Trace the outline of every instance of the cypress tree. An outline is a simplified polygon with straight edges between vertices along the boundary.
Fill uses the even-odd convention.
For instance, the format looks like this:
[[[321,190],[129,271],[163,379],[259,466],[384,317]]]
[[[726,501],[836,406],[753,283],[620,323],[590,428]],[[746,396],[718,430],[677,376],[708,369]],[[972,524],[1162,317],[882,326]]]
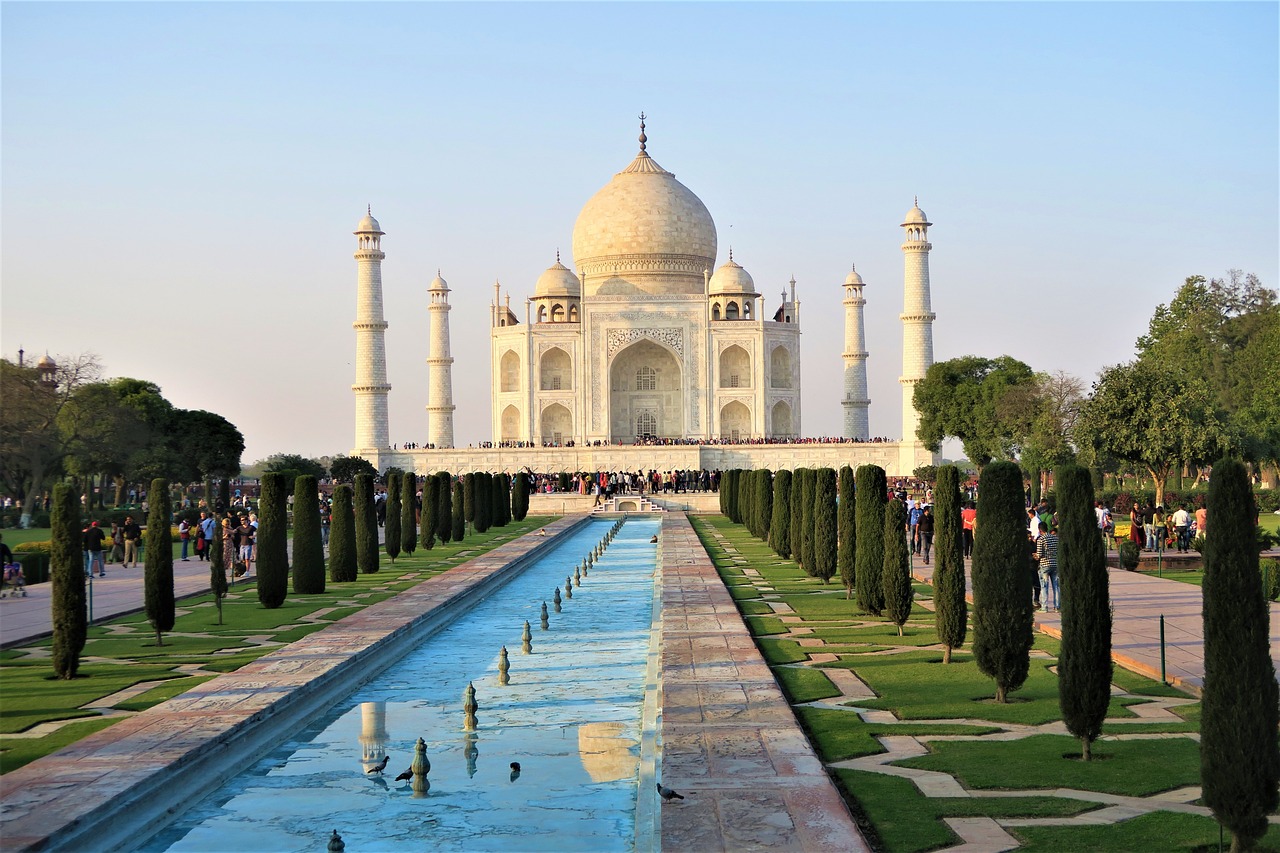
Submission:
[[[517,521],[523,521],[527,514],[529,501],[529,479],[526,472],[521,471],[516,474],[512,500],[512,518]]]
[[[949,465],[939,468],[935,489],[934,589],[935,622],[940,642],[945,646],[943,663],[951,663],[952,650],[962,647],[967,634],[967,609],[963,552],[963,537],[961,516],[960,471],[955,465]]]
[[[441,471],[436,474],[437,484],[437,489],[435,511],[435,521],[437,536],[443,544],[453,540],[454,520],[453,496],[454,492],[452,476],[446,471]]]
[[[355,546],[357,566],[360,573],[376,573],[379,569],[378,529],[374,502],[373,475],[367,474],[358,474],[355,479],[354,501],[355,523]]]
[[[732,478],[732,469],[723,471],[720,483],[718,494],[718,500],[720,513],[729,519],[730,515],[730,497]]]
[[[856,510],[854,473],[851,467],[846,465],[840,469],[838,480],[839,499],[837,521],[838,533],[837,568],[846,591],[846,600],[852,599],[856,578],[855,556],[856,552]]]
[[[325,590],[325,564],[319,507],[317,478],[312,475],[302,475],[295,478],[294,495],[293,555],[292,587],[294,594],[322,594]]]
[[[474,524],[475,520],[476,506],[475,497],[475,484],[476,474],[473,472],[465,474],[462,479],[463,485],[463,505],[464,521]]]
[[[387,472],[387,500],[384,534],[384,547],[393,565],[401,549],[401,524],[402,520],[401,503],[402,482],[404,477],[403,472],[397,469],[392,469]]]
[[[763,540],[767,541],[769,537],[773,512],[773,473],[769,468],[764,468],[759,471],[754,500],[759,531],[758,536]]]
[[[1058,662],[1059,694],[1060,706],[1067,729],[1081,740],[1083,760],[1091,760],[1091,744],[1100,734],[1109,704],[1113,665],[1111,655],[1112,620],[1104,542],[1099,534],[1093,502],[1092,479],[1089,470],[1078,465],[1064,465],[1057,470],[1054,479],[1059,525],[1059,548],[1058,567],[1062,592],[1061,607],[1062,639]]]
[[[402,478],[401,497],[401,551],[412,557],[416,549],[418,536],[417,476],[415,472],[406,472]]]
[[[172,630],[176,619],[173,568],[171,518],[168,483],[165,479],[156,478],[151,481],[149,492],[149,509],[146,534],[146,554],[144,564],[145,609],[146,615],[156,633],[157,645],[163,645],[162,634]]]
[[[755,485],[758,479],[758,472],[754,470],[745,470],[738,482],[738,489],[737,510],[742,522],[753,535],[758,535],[757,520],[754,508]]]
[[[355,520],[353,510],[353,490],[349,484],[340,484],[333,491],[332,515],[329,550],[329,561],[330,581],[337,583],[355,581],[357,577],[357,568]]]
[[[898,635],[903,636],[902,627],[910,616],[913,589],[911,584],[909,547],[906,538],[907,513],[904,503],[896,499],[886,504],[883,537],[883,561],[882,576],[886,616],[898,627]]]
[[[220,506],[220,512],[226,513],[230,511],[231,503],[230,488],[229,479],[223,478],[218,481],[218,499]]]
[[[509,492],[504,490],[504,479],[501,473],[490,475],[490,486],[489,484],[491,510],[490,515],[490,527],[501,527],[506,523],[504,519],[504,506],[509,506]]]
[[[769,543],[771,547],[779,556],[786,558],[790,556],[789,532],[790,528],[790,495],[792,484],[792,472],[784,469],[777,472],[774,478],[774,492],[772,500],[773,513],[770,526]]]
[[[804,469],[801,484],[801,546],[800,550],[802,567],[807,575],[811,577],[818,577],[814,551],[814,509],[816,497],[816,489],[817,469]]]
[[[87,638],[87,621],[84,562],[83,557],[80,496],[74,487],[60,483],[54,486],[51,520],[50,574],[52,629],[52,665],[57,678],[72,679],[77,675],[80,657]]]
[[[860,608],[868,613],[880,616],[884,607],[883,565],[884,557],[884,518],[887,499],[887,480],[884,469],[874,465],[862,465],[857,470],[855,477],[855,534],[858,545],[855,555],[855,574],[857,601]]]
[[[420,539],[422,547],[426,550],[432,549],[437,536],[439,505],[441,486],[439,478],[434,475],[426,475],[422,487],[422,502]]]
[[[262,476],[259,504],[259,526],[257,536],[257,592],[260,603],[267,609],[279,608],[286,599],[289,582],[287,508],[287,495],[285,485],[285,475],[280,473],[267,473]]]
[[[502,476],[502,487],[504,498],[502,505],[503,509],[502,526],[507,526],[512,520],[513,479],[510,474],[504,473]]]
[[[473,520],[474,529],[478,533],[484,533],[490,528],[492,504],[491,497],[491,475],[485,472],[477,472],[474,476],[474,490],[473,497],[475,514]]]
[[[218,625],[223,625],[223,601],[228,589],[228,584],[224,564],[224,553],[221,532],[221,515],[210,511],[210,515],[213,520],[215,533],[211,541],[207,543],[209,565],[210,569],[210,587],[215,599],[215,603],[218,614]]]
[[[801,549],[802,501],[802,491],[803,477],[805,469],[797,468],[793,472],[789,497],[789,547],[791,559],[800,564],[802,555]]]
[[[972,555],[972,580],[974,603],[974,636],[973,649],[978,668],[996,681],[996,701],[1006,703],[1008,693],[1021,687],[1029,673],[1029,654],[1033,641],[1033,616],[1030,573],[1027,567],[1027,543],[1025,497],[1020,467],[1014,462],[996,461],[984,467],[979,480],[978,522]]]
[[[1248,848],[1267,831],[1267,816],[1277,810],[1280,756],[1277,749],[1278,697],[1276,677],[1270,653],[1269,609],[1263,593],[1255,523],[1257,510],[1245,467],[1237,459],[1223,458],[1212,466],[1207,507],[1211,522],[1204,551],[1203,606],[1205,681],[1202,695],[1201,776],[1204,802],[1232,835],[1232,852]]]
[[[838,541],[837,526],[836,474],[833,468],[825,467],[815,470],[815,496],[814,505],[813,552],[814,574],[826,584],[836,574]]]
[[[465,497],[463,480],[459,479],[452,482],[451,511],[451,536],[453,541],[462,541],[465,537]]]

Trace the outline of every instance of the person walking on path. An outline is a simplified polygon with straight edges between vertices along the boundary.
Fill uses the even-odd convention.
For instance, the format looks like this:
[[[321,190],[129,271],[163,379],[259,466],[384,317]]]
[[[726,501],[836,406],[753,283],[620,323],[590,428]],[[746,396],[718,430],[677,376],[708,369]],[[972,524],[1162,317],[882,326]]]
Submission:
[[[106,538],[105,534],[101,529],[98,521],[93,521],[85,532],[84,537],[85,549],[88,556],[86,567],[87,576],[92,576],[95,564],[98,569],[98,577],[105,577],[105,568],[103,550],[103,544]]]
[[[199,526],[203,532],[205,541],[204,558],[208,560],[208,553],[216,533],[214,520],[211,514],[206,511],[202,511]]]
[[[132,516],[127,516],[123,527],[124,545],[124,557],[123,568],[129,568],[131,562],[136,568],[138,556],[138,547],[142,533],[141,528],[134,520]]]
[[[927,565],[930,561],[930,556],[934,533],[934,519],[931,506],[927,505],[922,510],[917,524],[920,547],[923,552],[923,562]]]
[[[123,562],[124,545],[124,538],[122,526],[118,523],[113,522],[110,535],[111,541],[111,549],[108,562],[114,564],[118,564]]]
[[[963,544],[963,556],[967,558],[971,557],[974,539],[974,535],[976,522],[976,509],[972,503],[968,503],[961,512]]]
[[[1041,591],[1040,600],[1046,611],[1060,610],[1060,590],[1057,566],[1058,548],[1058,537],[1056,533],[1050,532],[1047,524],[1042,521],[1039,525],[1039,535],[1036,541],[1036,555],[1039,562],[1039,574]]]
[[[188,561],[188,552],[190,544],[191,532],[191,525],[184,517],[179,523],[178,527],[179,537],[181,544],[181,561]]]

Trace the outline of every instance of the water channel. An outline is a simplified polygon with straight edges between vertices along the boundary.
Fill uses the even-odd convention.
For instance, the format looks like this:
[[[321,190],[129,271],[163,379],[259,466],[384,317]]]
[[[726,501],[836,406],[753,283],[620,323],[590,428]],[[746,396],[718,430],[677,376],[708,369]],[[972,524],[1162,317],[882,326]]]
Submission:
[[[566,598],[565,581],[612,526],[612,520],[593,519],[570,532],[521,573],[370,682],[355,688],[347,699],[199,803],[141,848],[147,851],[323,851],[332,830],[339,830],[348,851],[424,849],[480,851],[494,850],[627,851],[637,845],[636,814],[646,670],[654,611],[657,518],[630,516],[598,562]],[[430,789],[424,796],[394,777],[410,767],[418,737],[426,741]],[[477,731],[463,732],[463,692],[473,682],[479,707]],[[499,685],[499,650],[504,644],[510,657],[510,684]],[[521,652],[524,621],[531,626],[532,654]],[[384,754],[391,757],[383,775],[366,773]],[[549,630],[539,628],[542,602],[549,610]],[[563,600],[561,613],[554,611],[553,592],[558,588]]]

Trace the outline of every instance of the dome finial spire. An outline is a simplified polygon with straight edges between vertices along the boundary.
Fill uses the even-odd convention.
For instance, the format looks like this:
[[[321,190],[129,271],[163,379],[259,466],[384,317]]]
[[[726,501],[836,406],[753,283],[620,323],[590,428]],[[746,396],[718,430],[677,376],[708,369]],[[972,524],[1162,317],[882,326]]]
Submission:
[[[560,251],[557,247],[556,254],[556,263],[559,264],[561,263]]]
[[[639,139],[641,152],[646,152],[646,147],[647,137],[645,133],[645,121],[646,117],[643,111],[639,114],[640,124],[640,132]]]
[[[914,195],[916,196],[913,196],[913,202],[915,207],[918,207],[918,195]]]
[[[370,203],[368,204],[367,205],[367,214],[371,216],[371,203]]]
[[[731,245],[729,248],[729,262],[733,262],[734,258],[733,257],[733,248]]]

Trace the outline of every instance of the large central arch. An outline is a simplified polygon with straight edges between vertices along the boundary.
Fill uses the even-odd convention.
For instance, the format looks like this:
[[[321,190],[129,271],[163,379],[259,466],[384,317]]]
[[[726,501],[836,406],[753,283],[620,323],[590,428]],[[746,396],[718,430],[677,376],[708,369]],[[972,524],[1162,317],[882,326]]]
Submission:
[[[675,355],[667,349],[645,338],[630,345],[615,355],[610,366],[610,441],[634,442],[651,426],[656,437],[682,437],[684,433],[684,406],[681,367]]]

